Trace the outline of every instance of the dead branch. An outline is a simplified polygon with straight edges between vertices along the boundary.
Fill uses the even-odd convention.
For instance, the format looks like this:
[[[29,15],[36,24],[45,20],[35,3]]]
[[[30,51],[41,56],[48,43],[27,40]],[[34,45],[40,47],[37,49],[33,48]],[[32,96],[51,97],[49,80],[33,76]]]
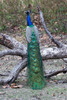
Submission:
[[[0,76],[8,76],[10,74],[0,74]]]
[[[41,53],[43,60],[54,59],[58,59],[67,58],[67,47],[60,48],[54,47],[52,48],[45,48],[41,50]],[[14,55],[22,57],[27,58],[27,53],[26,53],[21,50],[17,49],[18,50],[14,49],[12,50],[8,50],[0,51],[0,57],[2,57],[6,55]]]
[[[14,68],[10,74],[6,79],[2,79],[0,80],[0,84],[10,84],[16,80],[20,72],[20,70],[21,72],[23,68],[24,69],[26,67],[27,63],[27,58],[26,58],[22,61],[16,66]],[[49,78],[56,75],[60,73],[66,73],[67,72],[67,68],[63,68],[65,69],[62,69],[58,71],[52,71],[46,74],[45,77],[48,78]]]
[[[57,83],[67,83],[67,82],[66,78],[65,80],[58,80]]]
[[[15,39],[12,37],[11,37],[8,35],[1,33],[0,34],[0,44],[5,46],[11,49],[17,49],[24,50],[22,51],[26,53],[26,48],[24,44],[23,46],[23,44],[19,42]]]
[[[46,60],[49,59],[58,59],[67,58],[67,46],[66,45],[61,48],[54,47],[52,48],[45,48],[41,50],[41,54],[43,59],[45,60],[46,58]],[[14,55],[22,57],[27,56],[27,54],[26,47],[24,45],[17,41],[13,38],[7,35],[2,34],[4,35],[6,39],[10,39],[9,40],[13,45],[14,49],[13,47],[13,50],[8,50],[0,51],[0,57],[7,55]],[[8,44],[5,42],[4,42],[7,46],[8,48]],[[3,39],[3,41],[4,41],[4,40]],[[15,43],[15,41],[16,41],[16,42]],[[21,46],[18,46],[19,45]],[[17,49],[16,50],[16,48],[17,48]]]
[[[52,71],[44,76],[47,78],[49,78],[56,75],[60,73],[64,73],[64,75],[67,71],[67,67],[58,71],[53,71],[52,73]]]
[[[21,43],[16,40],[8,35],[6,35],[2,33],[0,34],[0,44],[4,45],[5,44],[5,46],[14,50],[5,50],[5,51],[0,51],[0,57],[5,56],[5,55],[16,55],[16,56],[21,56],[21,57],[27,56],[27,51],[26,50],[28,49]],[[62,48],[53,47],[53,48],[46,48],[41,50],[41,54],[42,54],[43,59],[45,60],[45,59],[62,59],[62,58],[67,58],[67,45],[65,45]],[[11,41],[9,43],[4,41]],[[12,44],[12,47],[11,46],[10,44]],[[5,39],[2,38],[5,37]],[[13,48],[12,47],[13,47]]]
[[[63,60],[66,64],[67,62],[67,58],[63,58]]]
[[[26,53],[19,49],[15,50],[17,49],[12,49],[14,50],[6,50],[0,51],[0,57],[2,57],[6,55],[14,55],[22,57],[28,54],[26,54]]]
[[[5,38],[8,36],[2,33],[0,33],[0,44],[5,46],[11,49],[15,48],[14,47],[14,46],[11,41],[11,39]]]
[[[52,41],[53,42],[58,46],[56,47],[60,47],[60,48],[64,46],[65,45],[55,39],[54,38],[51,34],[47,28],[47,27],[44,20],[43,14],[39,6],[36,8],[38,8],[38,12],[39,12],[42,24],[45,30]]]
[[[0,84],[10,84],[16,80],[20,72],[20,70],[21,72],[23,68],[24,69],[26,67],[27,63],[27,58],[26,58],[22,61],[16,66],[14,68],[10,74],[6,79],[2,79],[0,80]],[[49,78],[53,76],[63,72],[64,73],[66,73],[67,72],[67,68],[64,68],[64,69],[57,71],[52,72],[45,75],[46,78]]]
[[[45,48],[41,50],[41,53],[43,60],[47,59],[45,60],[52,59],[58,59],[67,58],[67,47],[57,48],[58,47],[55,47],[51,48]]]
[[[20,70],[21,72],[23,68],[24,69],[26,67],[27,63],[27,59],[25,59],[22,61],[16,66],[15,67],[12,71],[10,75],[7,77],[9,78],[3,79],[0,80],[0,84],[9,84],[9,85],[16,80],[20,72]],[[64,75],[67,71],[67,68],[65,68],[58,71],[53,71],[52,73],[52,71],[46,74],[44,77],[49,78],[56,75],[60,73],[64,73]]]
[[[10,84],[16,80],[20,72],[20,70],[21,72],[23,68],[24,69],[26,67],[27,63],[27,58],[26,58],[22,61],[16,66],[14,68],[10,74],[6,79],[0,79],[0,84]]]

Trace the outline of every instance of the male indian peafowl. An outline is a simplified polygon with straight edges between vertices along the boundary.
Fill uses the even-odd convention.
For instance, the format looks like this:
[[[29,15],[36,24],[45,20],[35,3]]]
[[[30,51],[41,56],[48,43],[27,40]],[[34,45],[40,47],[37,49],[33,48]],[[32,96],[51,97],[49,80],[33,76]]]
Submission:
[[[39,36],[38,32],[37,27],[32,24],[30,16],[28,11],[26,12],[27,16],[27,22],[26,35],[26,39],[28,43],[27,45],[28,47],[27,46],[28,60],[28,85],[33,89],[42,89],[46,83],[46,79],[44,79],[43,73],[43,69],[42,58],[40,53],[39,42]]]

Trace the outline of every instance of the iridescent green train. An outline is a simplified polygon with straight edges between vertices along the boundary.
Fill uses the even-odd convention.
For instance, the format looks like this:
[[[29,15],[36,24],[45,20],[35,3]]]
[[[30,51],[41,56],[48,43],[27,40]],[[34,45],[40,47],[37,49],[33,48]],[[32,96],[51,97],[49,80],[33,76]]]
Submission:
[[[28,85],[33,89],[42,89],[46,83],[46,79],[45,81],[43,74],[43,69],[42,58],[40,53],[39,42],[38,43],[37,38],[35,33],[32,29],[31,37],[30,38],[31,40],[32,41],[28,42],[28,46],[27,50],[28,54]]]

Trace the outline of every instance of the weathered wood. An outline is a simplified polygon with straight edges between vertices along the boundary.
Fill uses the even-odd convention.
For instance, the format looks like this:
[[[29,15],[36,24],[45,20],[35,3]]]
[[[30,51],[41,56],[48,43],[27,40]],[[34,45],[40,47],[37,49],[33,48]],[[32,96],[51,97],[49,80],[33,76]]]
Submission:
[[[47,59],[45,60],[52,59],[58,59],[67,58],[67,47],[57,48],[58,47],[55,47],[51,48],[45,48],[41,50],[41,52],[43,60],[44,60]]]
[[[52,48],[45,48],[41,50],[42,59],[44,60],[53,59],[60,59],[67,58],[67,47],[60,48],[54,47]],[[12,50],[8,50],[0,51],[0,57],[2,57],[6,55],[14,55],[22,57],[25,57],[26,59],[27,55],[27,51],[26,53],[23,51],[19,49],[14,49]]]
[[[26,67],[27,63],[27,59],[26,57],[23,61],[19,61],[21,62],[16,66],[14,68],[11,72],[9,76],[8,77],[4,79],[0,79],[0,84],[10,84],[16,80],[20,72],[20,70],[21,72],[23,68],[24,69]]]
[[[51,33],[48,29],[45,23],[44,19],[43,14],[39,6],[37,8],[40,15],[41,21],[44,28],[48,35],[52,41],[53,42],[55,43],[57,47],[63,47],[65,45],[55,39],[54,38],[51,34]]]
[[[6,55],[14,55],[22,57],[27,55],[28,54],[19,49],[15,49],[11,50],[12,49],[8,50],[10,49],[6,50],[0,51],[0,57],[2,57]]]
[[[1,33],[0,34],[0,44],[5,46],[11,49],[18,49],[23,50],[24,53],[26,53],[26,48],[24,44],[23,46],[23,44],[19,42],[15,39],[12,37],[11,37],[8,35]]]
[[[23,61],[19,61],[21,62],[16,66],[14,68],[10,74],[6,79],[2,79],[0,80],[0,84],[9,84],[9,85],[16,80],[19,74],[22,70],[23,69],[26,67],[27,63],[27,59],[26,57]],[[67,72],[67,68],[63,68],[65,69],[62,69],[58,71],[52,71],[46,74],[44,77],[49,78],[56,75],[60,73],[66,73]]]
[[[66,68],[56,71],[52,71],[46,74],[45,77],[48,78],[49,78],[56,75],[60,73],[66,73],[67,71],[67,66]]]

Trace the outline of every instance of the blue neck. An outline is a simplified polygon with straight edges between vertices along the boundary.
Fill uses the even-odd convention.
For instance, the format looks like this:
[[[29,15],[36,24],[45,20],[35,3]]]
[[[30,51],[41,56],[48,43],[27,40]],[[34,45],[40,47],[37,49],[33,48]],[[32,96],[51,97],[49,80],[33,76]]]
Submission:
[[[31,19],[29,13],[27,15],[27,26],[29,26],[33,25],[31,21]]]

